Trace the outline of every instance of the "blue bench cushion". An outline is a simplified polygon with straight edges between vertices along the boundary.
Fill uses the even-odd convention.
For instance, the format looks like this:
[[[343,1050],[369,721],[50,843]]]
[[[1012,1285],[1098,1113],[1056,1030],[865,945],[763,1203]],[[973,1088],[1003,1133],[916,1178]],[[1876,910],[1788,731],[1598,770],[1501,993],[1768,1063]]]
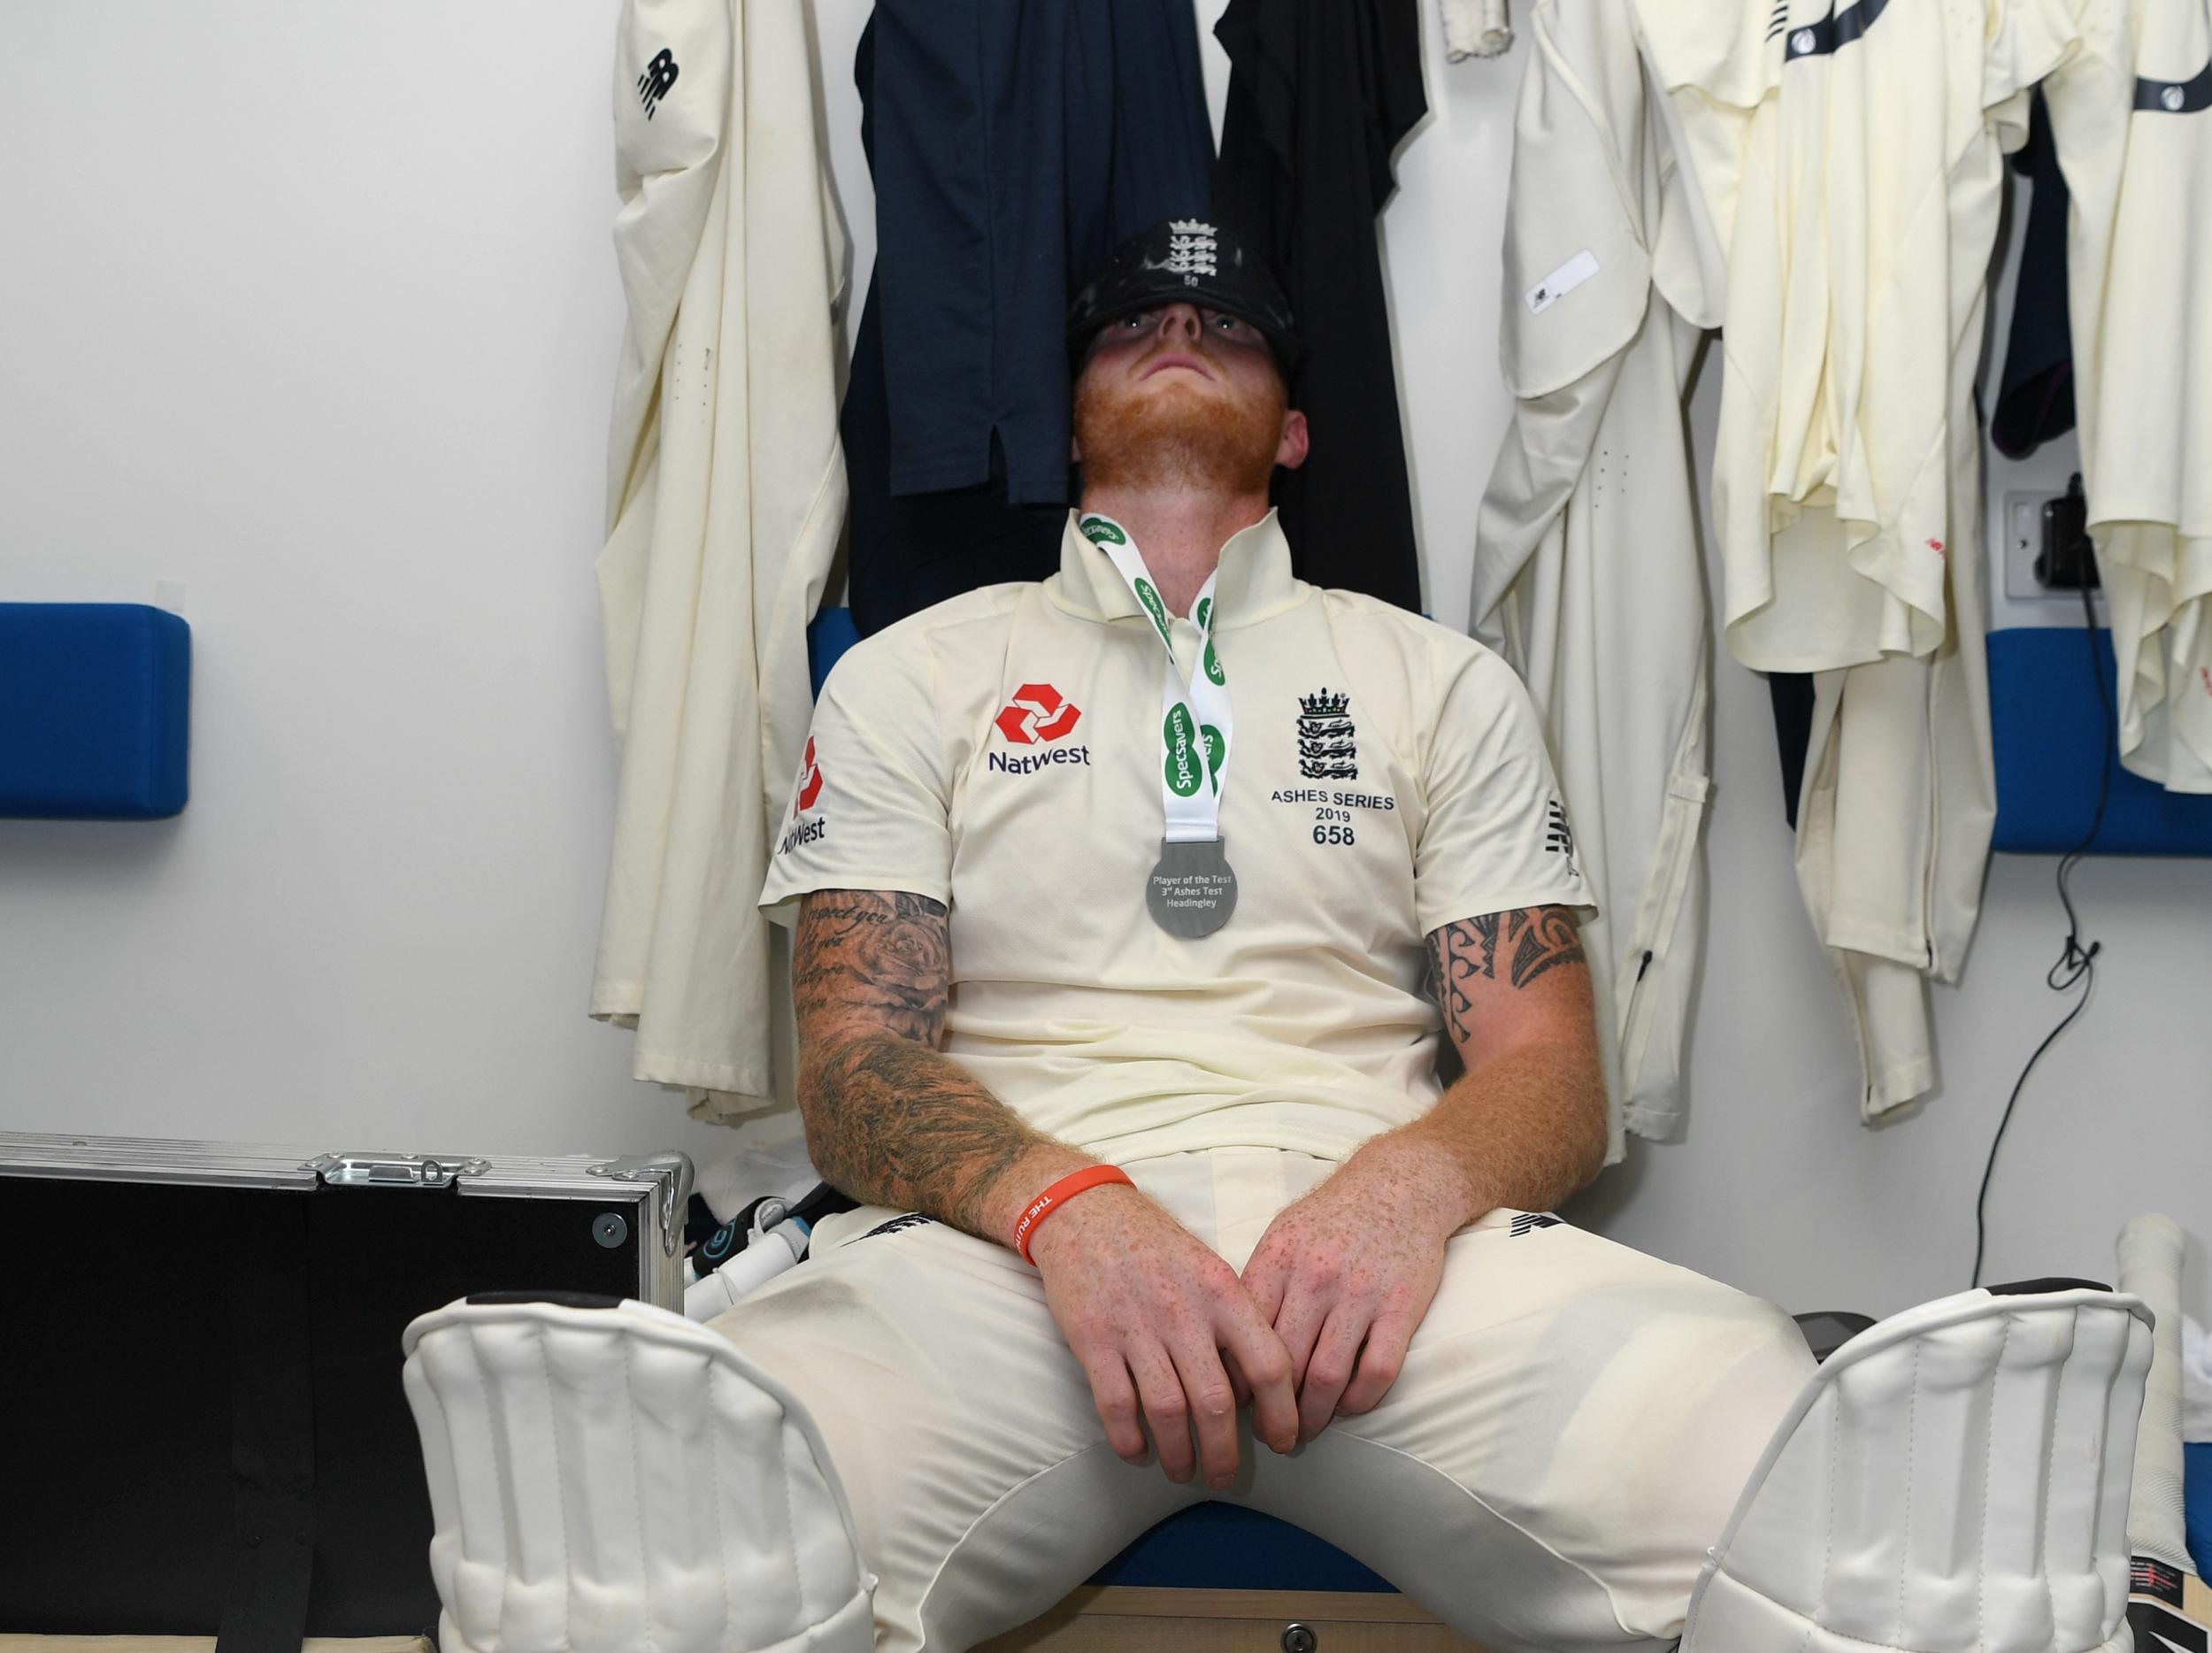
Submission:
[[[1297,1526],[1240,1506],[1205,1502],[1161,1521],[1087,1580],[1092,1585],[1217,1589],[1390,1592],[1394,1588],[1366,1566]]]
[[[117,819],[153,819],[178,814],[186,804],[190,631],[181,618],[148,605],[126,604],[0,604],[0,816]]]

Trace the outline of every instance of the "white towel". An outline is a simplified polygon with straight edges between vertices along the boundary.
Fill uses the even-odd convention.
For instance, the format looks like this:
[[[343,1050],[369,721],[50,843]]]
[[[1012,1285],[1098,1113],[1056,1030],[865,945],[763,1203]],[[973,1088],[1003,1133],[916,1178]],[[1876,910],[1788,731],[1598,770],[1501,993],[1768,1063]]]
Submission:
[[[729,1222],[756,1200],[772,1195],[791,1205],[804,1198],[823,1180],[809,1157],[803,1137],[794,1137],[787,1141],[744,1147],[699,1168],[694,1187],[719,1222]]]

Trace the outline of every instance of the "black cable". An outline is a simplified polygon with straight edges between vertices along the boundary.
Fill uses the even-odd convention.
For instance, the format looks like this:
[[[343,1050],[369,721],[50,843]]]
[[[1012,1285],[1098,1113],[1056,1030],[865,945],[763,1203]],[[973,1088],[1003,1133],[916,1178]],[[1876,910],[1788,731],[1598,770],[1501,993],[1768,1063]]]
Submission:
[[[1985,1249],[1985,1204],[1999,1148],[2027,1078],[2042,1055],[2086,1007],[2093,992],[2095,959],[2102,946],[2100,941],[2081,944],[2079,922],[2068,886],[2069,875],[2093,842],[2101,829],[2107,805],[2116,739],[2116,712],[2095,643],[2094,610],[2087,583],[2079,588],[2085,615],[2085,637],[2105,725],[2097,801],[2091,825],[2080,841],[2060,859],[2055,874],[2056,888],[2070,926],[2059,957],[2047,973],[2047,985],[2055,991],[2066,992],[2078,981],[2085,983],[2080,998],[2036,1048],[2016,1082],[1989,1151],[1976,1204],[1976,1249],[1970,1287],[1978,1287]]]

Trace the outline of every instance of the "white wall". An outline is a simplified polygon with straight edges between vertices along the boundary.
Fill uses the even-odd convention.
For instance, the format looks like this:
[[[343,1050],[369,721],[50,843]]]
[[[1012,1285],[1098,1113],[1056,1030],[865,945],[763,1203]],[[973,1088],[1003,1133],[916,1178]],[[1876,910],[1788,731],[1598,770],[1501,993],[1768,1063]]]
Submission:
[[[628,1074],[628,1038],[584,1019],[611,817],[615,757],[604,712],[594,580],[620,295],[610,253],[612,9],[425,3],[314,6],[244,1],[0,12],[0,597],[150,602],[157,577],[181,578],[196,642],[191,805],[164,825],[0,824],[0,1126],[447,1149],[569,1151],[722,1142]]]
[[[621,308],[610,250],[609,59],[615,9],[408,0],[308,8],[257,0],[186,8],[126,0],[105,8],[0,9],[0,599],[151,601],[157,579],[181,579],[196,645],[192,806],[160,826],[0,822],[0,1128],[243,1137],[503,1152],[726,1147],[666,1093],[629,1081],[627,1037],[583,1018],[614,777],[589,566],[599,536],[605,415]],[[1763,682],[1724,665],[1717,686],[1711,942],[1691,1050],[1687,1141],[1637,1149],[1578,1209],[1619,1237],[1801,1307],[1893,1309],[1965,1282],[1981,1159],[2015,1073],[2064,1004],[2040,984],[2062,929],[2046,859],[1998,859],[1966,984],[1939,996],[1944,1093],[1899,1125],[1863,1130],[1843,1018],[1797,904]],[[2074,880],[2091,933],[2105,941],[2098,1002],[2045,1060],[2020,1104],[1992,1194],[1990,1276],[2104,1272],[2124,1217],[2162,1205],[2195,1232],[2190,1296],[2204,1314],[2212,1144],[2211,864],[2097,861]],[[1465,616],[1473,510],[1509,411],[1494,367],[1504,165],[1520,58],[1447,65],[1425,0],[1432,117],[1406,147],[1384,225],[1430,604],[1447,621]],[[833,166],[864,280],[874,241],[849,65],[868,0],[815,0]],[[1207,39],[1217,111],[1224,64]]]

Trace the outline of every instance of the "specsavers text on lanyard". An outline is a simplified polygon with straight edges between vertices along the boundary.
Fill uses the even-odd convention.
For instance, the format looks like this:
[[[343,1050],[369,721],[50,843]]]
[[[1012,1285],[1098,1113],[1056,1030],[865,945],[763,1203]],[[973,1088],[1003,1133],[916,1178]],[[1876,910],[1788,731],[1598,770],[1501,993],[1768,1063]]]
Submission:
[[[1110,557],[1151,622],[1164,650],[1161,725],[1164,833],[1159,860],[1148,877],[1146,898],[1153,919],[1167,933],[1187,939],[1209,934],[1226,923],[1236,905],[1237,885],[1219,829],[1220,794],[1233,749],[1233,720],[1225,671],[1214,642],[1216,571],[1200,591],[1191,614],[1198,634],[1198,662],[1186,684],[1175,665],[1167,611],[1140,553],[1123,527],[1102,514],[1087,513],[1079,519],[1079,530]]]

